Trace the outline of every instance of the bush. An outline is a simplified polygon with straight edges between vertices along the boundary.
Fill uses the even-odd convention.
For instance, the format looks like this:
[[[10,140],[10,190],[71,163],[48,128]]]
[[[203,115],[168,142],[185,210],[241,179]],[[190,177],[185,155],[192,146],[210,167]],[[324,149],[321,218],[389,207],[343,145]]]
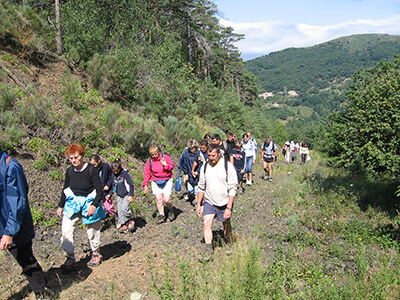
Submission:
[[[26,99],[19,101],[18,104],[20,108],[19,114],[22,121],[28,126],[47,125],[51,123],[51,113],[52,99],[44,97],[37,96],[35,95],[31,95]]]
[[[0,92],[1,93],[0,98],[0,111],[4,111],[12,107],[13,104],[17,96],[17,94],[16,90],[12,88],[7,85],[5,85],[1,87]]]
[[[61,83],[62,85],[62,89],[60,90],[60,94],[63,95],[65,104],[69,107],[71,107],[77,110],[81,108],[79,103],[80,85],[79,81],[73,80],[71,76],[71,72],[68,68],[66,72],[66,77],[62,79]]]
[[[33,138],[29,141],[28,145],[30,150],[39,154],[40,160],[38,160],[36,165],[35,168],[42,170],[47,169],[43,165],[49,164],[58,165],[59,162],[58,157],[58,151],[53,147],[49,141],[41,139],[42,138]]]

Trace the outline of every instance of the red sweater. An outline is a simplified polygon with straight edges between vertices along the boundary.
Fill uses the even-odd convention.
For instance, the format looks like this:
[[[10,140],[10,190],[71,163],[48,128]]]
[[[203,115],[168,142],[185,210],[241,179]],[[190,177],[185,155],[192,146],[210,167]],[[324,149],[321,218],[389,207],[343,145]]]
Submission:
[[[161,163],[161,154],[159,154],[158,158],[154,160],[154,159],[150,158],[152,161],[152,166],[150,170],[150,167],[149,158],[146,162],[145,168],[144,171],[144,181],[142,185],[142,186],[146,186],[148,185],[150,180],[154,181],[161,180],[168,180],[173,177],[173,175],[172,171],[174,167],[174,164],[171,159],[168,155],[164,154],[164,160],[166,161],[167,165],[164,167]]]

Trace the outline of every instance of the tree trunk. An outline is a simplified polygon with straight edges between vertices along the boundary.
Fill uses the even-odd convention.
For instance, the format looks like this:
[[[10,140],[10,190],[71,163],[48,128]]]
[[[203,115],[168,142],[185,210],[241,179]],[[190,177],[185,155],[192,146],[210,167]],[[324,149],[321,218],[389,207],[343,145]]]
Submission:
[[[58,55],[61,55],[63,51],[62,46],[62,36],[61,32],[60,15],[60,4],[59,0],[55,0],[55,9],[56,27],[56,50]]]

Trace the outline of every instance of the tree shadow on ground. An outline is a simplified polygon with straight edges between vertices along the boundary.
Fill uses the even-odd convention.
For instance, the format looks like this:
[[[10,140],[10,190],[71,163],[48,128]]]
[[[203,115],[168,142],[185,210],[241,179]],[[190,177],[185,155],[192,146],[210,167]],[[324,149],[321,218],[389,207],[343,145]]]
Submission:
[[[51,295],[51,299],[59,298],[60,293],[64,290],[77,283],[82,282],[87,279],[89,275],[93,272],[91,268],[87,266],[91,256],[86,256],[77,262],[71,270],[67,270],[60,268],[51,268],[45,273],[48,281],[48,285]],[[119,257],[130,251],[132,247],[127,241],[117,241],[113,243],[105,245],[100,249],[103,257],[103,261],[113,258]],[[32,291],[29,285],[26,285],[18,292],[10,296],[7,300],[21,300],[29,296]]]
[[[377,209],[386,213],[392,219],[399,215],[400,207],[400,199],[396,196],[396,192],[400,183],[399,181],[389,181],[369,180],[362,176],[333,176],[327,177],[317,171],[308,178],[306,178],[313,189],[315,194],[319,194],[333,192],[355,197],[357,204],[363,212],[367,212],[371,208]],[[390,223],[375,229],[379,230],[379,235],[390,235],[394,240],[398,240],[400,232],[394,228],[393,224]]]

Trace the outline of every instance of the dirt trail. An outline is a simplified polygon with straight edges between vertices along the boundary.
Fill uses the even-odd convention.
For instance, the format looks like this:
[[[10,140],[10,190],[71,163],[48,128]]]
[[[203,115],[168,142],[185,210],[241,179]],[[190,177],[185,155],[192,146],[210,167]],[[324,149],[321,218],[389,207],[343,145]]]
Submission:
[[[151,294],[151,273],[148,262],[150,256],[153,269],[162,273],[168,251],[170,263],[177,265],[184,259],[197,263],[197,258],[203,247],[202,241],[203,233],[202,220],[196,216],[193,205],[180,198],[181,194],[173,194],[173,203],[178,215],[175,221],[157,225],[152,221],[147,223],[142,219],[135,220],[138,226],[133,233],[120,234],[114,226],[107,227],[102,233],[102,245],[101,252],[104,257],[103,263],[98,267],[91,269],[85,266],[89,259],[89,249],[85,230],[81,228],[76,229],[75,242],[78,264],[74,271],[67,273],[59,268],[65,259],[59,242],[60,234],[60,229],[37,227],[37,236],[34,242],[34,252],[47,274],[49,281],[49,285],[59,299],[93,299],[99,296],[103,298],[129,299],[131,293],[136,292],[140,293],[143,299],[156,299],[157,297]],[[256,166],[256,173],[254,186],[246,187],[246,193],[236,196],[233,218],[234,233],[238,238],[251,236],[257,226],[264,228],[277,228],[278,219],[273,217],[273,189],[278,188],[280,175],[276,174],[276,180],[271,183],[260,179],[261,166]],[[20,269],[11,257],[2,257],[0,261],[0,271],[8,273],[1,281],[0,299],[34,299],[32,292],[26,296],[26,281],[20,274]],[[218,233],[222,227],[219,222],[214,222],[214,231]],[[216,247],[216,255],[225,255],[221,247]],[[138,196],[137,201],[145,201]]]

